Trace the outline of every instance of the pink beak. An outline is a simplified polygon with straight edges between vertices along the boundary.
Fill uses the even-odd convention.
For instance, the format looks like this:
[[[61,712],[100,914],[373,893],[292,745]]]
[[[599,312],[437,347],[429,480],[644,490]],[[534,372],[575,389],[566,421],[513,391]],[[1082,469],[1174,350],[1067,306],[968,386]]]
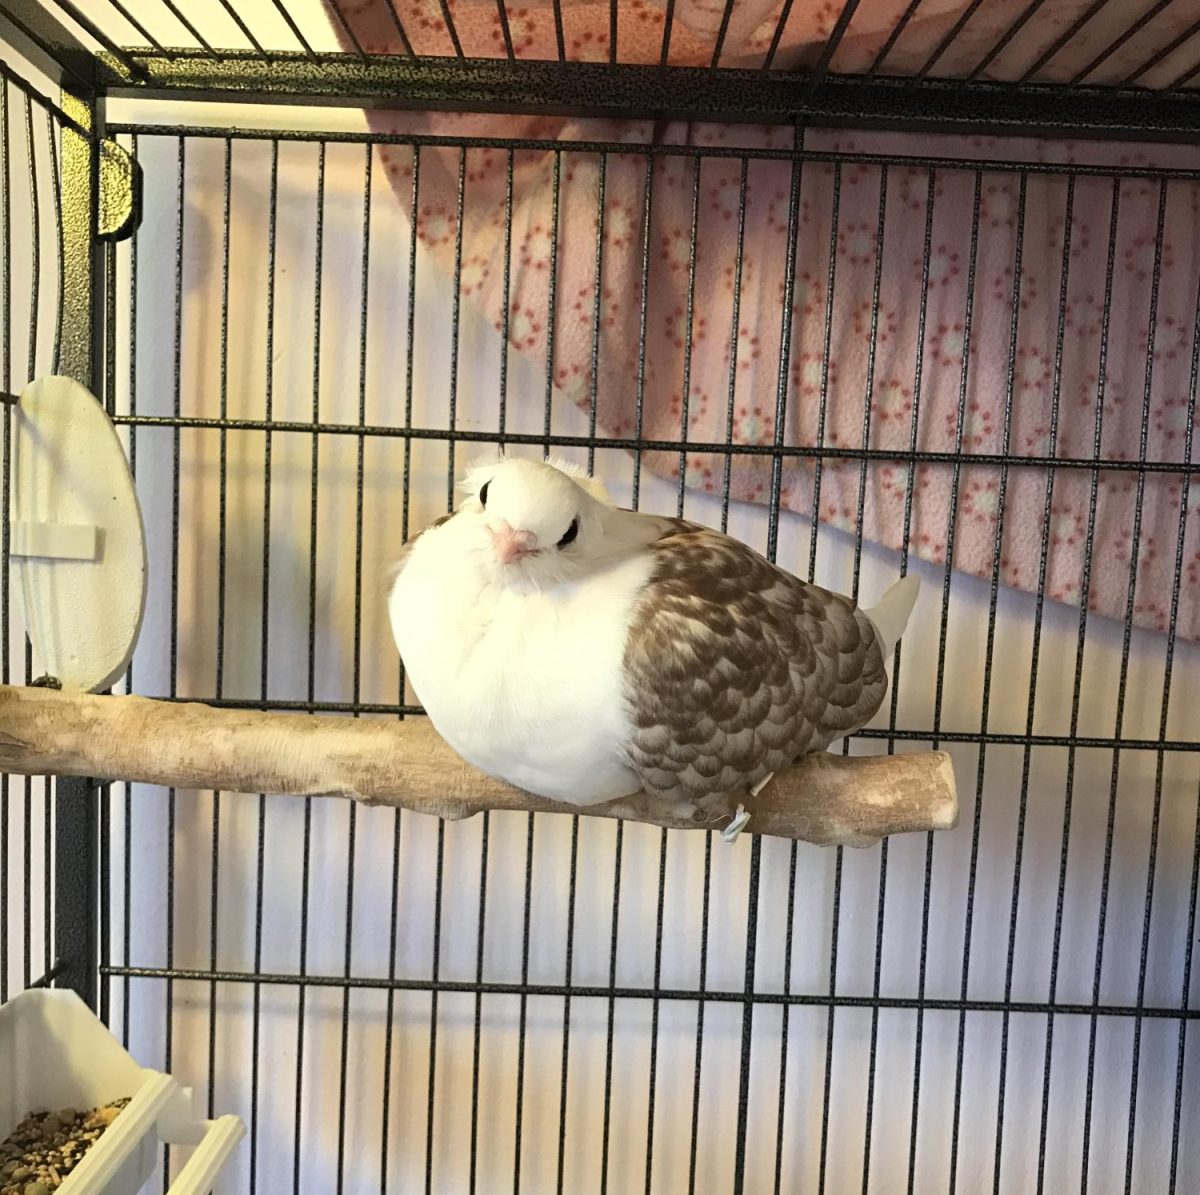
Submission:
[[[534,535],[527,531],[514,531],[507,522],[500,520],[490,528],[499,563],[507,564],[525,557],[534,553],[536,541]]]

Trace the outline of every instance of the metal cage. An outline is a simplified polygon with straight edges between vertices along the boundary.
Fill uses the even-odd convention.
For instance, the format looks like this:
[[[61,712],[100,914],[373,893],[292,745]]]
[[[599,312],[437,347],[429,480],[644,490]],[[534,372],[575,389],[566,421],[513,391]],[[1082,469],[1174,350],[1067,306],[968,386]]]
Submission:
[[[151,595],[128,691],[242,707],[398,718],[420,714],[393,655],[373,574],[409,532],[448,508],[458,467],[480,445],[565,451],[604,473],[627,500],[730,528],[798,573],[855,593],[911,567],[926,571],[927,612],[897,664],[889,704],[846,749],[885,752],[928,743],[953,751],[964,801],[959,829],[857,852],[529,815],[446,823],[335,802],[3,777],[0,792],[0,1000],[39,983],[75,988],[146,1062],[171,1070],[250,1127],[228,1190],[535,1191],[1189,1191],[1200,1183],[1192,962],[1200,852],[1200,654],[1180,623],[1200,553],[1196,378],[1200,347],[1200,275],[1186,295],[1162,285],[1167,262],[1191,260],[1200,191],[1200,17],[1160,4],[942,4],[928,41],[908,51],[923,0],[898,5],[872,52],[843,65],[869,0],[827,6],[828,31],[785,69],[780,51],[795,5],[776,5],[756,60],[731,55],[736,0],[715,10],[703,57],[673,65],[684,6],[657,9],[661,54],[627,57],[629,23],[655,5],[610,5],[603,53],[579,60],[570,4],[495,11],[493,53],[458,29],[465,4],[389,4],[389,52],[356,36],[361,7],[342,3],[8,0],[0,6],[1,382],[9,395],[39,373],[69,372],[98,394],[126,440],[146,513]],[[738,319],[750,288],[745,238],[768,215],[746,203],[747,183],[768,166],[787,177],[774,215],[783,285],[764,352],[778,377],[771,437],[734,436],[739,352],[759,354]],[[693,215],[681,259],[679,436],[646,431],[652,211],[670,185]],[[638,247],[630,426],[605,422],[604,215],[622,173]],[[592,364],[578,403],[555,374],[561,217],[576,172],[593,179],[595,287],[578,304]],[[548,321],[540,356],[517,352],[515,178],[535,156],[545,164]],[[482,154],[498,165],[502,300],[494,328],[472,310],[463,238]],[[732,193],[728,302],[697,291],[698,220],[715,171]],[[1090,612],[1106,486],[1134,512],[1115,619]],[[1018,479],[1036,482],[1038,522],[1024,596],[1010,592],[1005,527]],[[726,437],[693,436],[692,366],[728,332],[729,387],[702,400],[726,414]],[[826,436],[846,395],[831,378],[831,338],[865,344],[858,442]],[[951,257],[966,294],[953,361],[933,345],[935,272]],[[968,375],[983,352],[1002,362],[994,441],[973,443]],[[951,495],[933,554],[916,542],[914,507],[923,469],[942,470]],[[7,567],[0,571],[5,683],[35,678]],[[867,493],[888,467],[903,517],[899,544],[865,543]],[[945,448],[920,437],[921,404],[937,372],[953,371],[958,397]],[[911,337],[880,303],[902,236],[911,235]],[[894,442],[871,438],[885,358],[909,395]],[[571,137],[501,136],[472,113],[577,120]],[[871,192],[862,261],[848,269],[840,211],[852,186]],[[971,578],[949,563],[986,490],[990,547]],[[436,169],[450,200],[439,270],[420,225]],[[1167,375],[1179,434],[1155,457],[1148,440]],[[797,379],[793,318],[823,343],[807,393]],[[1101,420],[1121,400],[1139,412],[1140,442],[1110,443]],[[459,112],[453,130],[369,124],[392,112]],[[1166,559],[1170,586],[1148,596],[1137,583],[1144,542]],[[1069,397],[1064,386],[1081,321],[1099,355]],[[1051,586],[1060,534],[1082,549],[1074,588]],[[730,470],[752,460],[764,478],[756,506],[736,501]],[[1032,387],[1048,398],[1049,425],[1031,440],[1017,434]],[[1094,422],[1092,441],[1070,448],[1058,434],[1070,401]],[[517,21],[541,21],[558,54],[524,57]],[[816,518],[788,512],[787,471],[803,470]],[[1026,384],[1023,329],[1038,320],[1048,349]],[[1139,304],[1122,307],[1113,280],[1140,253]],[[1065,486],[1084,495],[1077,528],[1055,523]],[[858,499],[826,513],[819,498],[836,474]],[[973,308],[990,287],[1008,312],[993,328]],[[926,149],[898,154],[878,133],[921,133]],[[720,139],[662,134],[680,120],[725,130]],[[833,303],[851,288],[859,323],[837,327]],[[716,471],[708,494],[689,483],[692,457]],[[119,187],[137,192],[128,223],[112,219]],[[650,132],[622,140],[612,122],[641,120]],[[1072,153],[1042,154],[1044,137],[1072,138]],[[785,435],[789,418],[819,429],[800,443]]]

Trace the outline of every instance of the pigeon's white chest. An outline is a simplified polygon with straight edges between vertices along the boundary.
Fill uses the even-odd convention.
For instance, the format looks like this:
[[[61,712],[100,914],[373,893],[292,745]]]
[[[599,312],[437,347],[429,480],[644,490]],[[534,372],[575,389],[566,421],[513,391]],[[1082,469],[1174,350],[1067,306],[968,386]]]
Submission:
[[[644,558],[626,562],[580,584],[557,587],[553,592],[530,595],[478,582],[468,569],[450,573],[439,553],[423,552],[420,540],[389,596],[389,614],[395,639],[416,694],[440,733],[460,755],[484,771],[533,793],[579,804],[597,803],[639,790],[640,784],[624,760],[629,726],[623,683],[623,657],[632,606],[651,566]]]

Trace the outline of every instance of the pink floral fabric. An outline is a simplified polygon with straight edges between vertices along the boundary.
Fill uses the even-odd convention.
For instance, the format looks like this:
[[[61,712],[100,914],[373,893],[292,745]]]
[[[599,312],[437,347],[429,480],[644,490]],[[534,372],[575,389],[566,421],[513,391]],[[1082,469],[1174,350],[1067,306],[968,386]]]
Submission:
[[[1185,461],[1188,430],[1200,424],[1191,384],[1200,266],[1200,181],[1154,177],[1156,167],[1200,172],[1200,149],[809,131],[797,156],[788,128],[373,111],[367,117],[377,131],[540,139],[560,143],[557,228],[552,215],[556,152],[518,148],[513,155],[513,221],[509,289],[504,288],[506,149],[421,149],[417,234],[443,269],[456,268],[458,172],[465,176],[460,289],[519,349],[545,361],[552,322],[554,383],[612,436],[718,445],[792,445],[831,453],[784,458],[782,505],[878,542],[988,577],[998,555],[1000,583],[1036,591],[1046,539],[1046,596],[1123,620],[1134,576],[1133,622],[1163,631],[1178,590],[1177,634],[1200,640],[1200,434]],[[862,1],[834,65],[839,70],[868,66],[906,4]],[[722,64],[760,63],[775,30],[779,5],[738,3],[726,34]],[[676,3],[670,60],[708,62],[724,6]],[[965,6],[930,0],[888,57],[889,70],[924,61]],[[802,64],[836,20],[837,4],[794,3],[774,64]],[[658,61],[664,12],[649,2],[620,5],[621,61]],[[994,75],[1019,73],[1085,6],[1050,2],[1033,41],[1017,36],[991,64]],[[565,5],[564,43],[570,57],[607,57],[608,5]],[[452,4],[459,41],[468,57],[505,53],[495,4]],[[527,57],[556,58],[557,37],[549,5],[507,11],[515,52]],[[366,50],[398,53],[400,41],[382,0],[343,0],[341,9]],[[441,5],[397,0],[396,10],[417,53],[447,53]],[[1135,18],[1126,5],[1112,30],[1102,23],[1041,72],[1070,78]],[[973,65],[1013,17],[971,20],[938,70]],[[763,503],[770,493],[771,456],[735,455],[729,482],[734,499]],[[701,449],[682,462],[687,485],[720,493],[725,483],[725,457]],[[413,149],[389,145],[379,153],[401,203],[411,202]],[[1154,51],[1133,37],[1089,76],[1122,78]],[[638,153],[639,145],[768,152],[742,165],[739,157]],[[1004,162],[1116,167],[1115,175],[1004,168]],[[946,459],[922,463],[854,457],[862,449],[943,454]],[[647,467],[678,477],[679,452],[647,453]],[[1149,471],[1080,468],[1097,454],[1104,462],[1152,462]],[[1178,25],[1155,27],[1162,46],[1197,15],[1180,5]],[[569,149],[580,139],[620,146],[605,154]],[[794,273],[788,278],[789,223],[796,224]],[[934,168],[910,159],[932,154],[950,161]],[[1022,457],[1007,468],[975,457]],[[639,369],[644,375],[641,423],[636,412]],[[1081,593],[1085,558],[1090,555],[1090,587]],[[557,305],[547,308],[553,263]]]

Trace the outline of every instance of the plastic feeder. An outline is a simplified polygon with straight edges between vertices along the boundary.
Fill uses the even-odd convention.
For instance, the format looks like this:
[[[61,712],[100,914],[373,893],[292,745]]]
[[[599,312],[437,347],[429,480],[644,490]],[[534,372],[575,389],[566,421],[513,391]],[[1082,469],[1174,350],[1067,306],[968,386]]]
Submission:
[[[240,1119],[230,1114],[211,1121],[193,1115],[192,1094],[169,1075],[139,1065],[75,993],[63,990],[28,990],[0,1007],[0,1140],[4,1140],[27,1114],[71,1107],[82,1111],[125,1098],[130,1101],[98,1138],[58,1189],[59,1195],[136,1195],[148,1180],[162,1143],[195,1146],[191,1156],[169,1189],[171,1195],[207,1195],[245,1129]]]

